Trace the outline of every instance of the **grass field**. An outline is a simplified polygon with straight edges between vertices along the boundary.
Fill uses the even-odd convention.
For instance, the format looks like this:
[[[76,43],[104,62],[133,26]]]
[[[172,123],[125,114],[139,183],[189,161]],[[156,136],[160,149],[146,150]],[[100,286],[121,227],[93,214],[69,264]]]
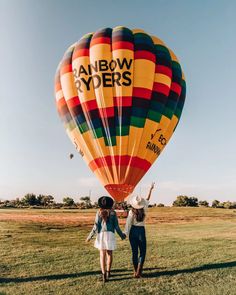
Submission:
[[[128,241],[121,241],[117,235],[118,248],[115,252],[112,276],[111,280],[104,286],[99,280],[100,272],[98,251],[93,247],[93,242],[87,245],[84,241],[92,226],[95,211],[63,210],[42,210],[30,209],[0,210],[0,294],[14,295],[21,294],[28,295],[44,294],[68,295],[87,294],[177,294],[232,295],[236,294],[236,210],[201,208],[153,208],[148,211],[147,230],[148,247],[144,273],[145,277],[141,279],[132,278],[131,252]],[[120,220],[122,228],[124,220]]]

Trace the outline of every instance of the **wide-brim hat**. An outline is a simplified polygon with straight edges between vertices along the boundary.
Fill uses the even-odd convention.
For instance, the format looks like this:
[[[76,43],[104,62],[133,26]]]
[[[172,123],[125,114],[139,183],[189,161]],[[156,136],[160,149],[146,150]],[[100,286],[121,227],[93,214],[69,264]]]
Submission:
[[[107,196],[103,196],[99,198],[98,201],[98,206],[103,209],[111,209],[113,207],[114,201],[111,197]]]
[[[132,197],[129,201],[129,204],[135,209],[141,209],[147,206],[148,204],[147,200],[146,200],[143,198],[138,196],[134,196],[136,197]]]

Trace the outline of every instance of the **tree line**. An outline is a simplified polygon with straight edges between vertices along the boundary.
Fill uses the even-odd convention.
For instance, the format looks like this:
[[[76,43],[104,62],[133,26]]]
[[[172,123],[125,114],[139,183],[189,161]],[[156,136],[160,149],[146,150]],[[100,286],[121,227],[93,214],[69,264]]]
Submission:
[[[94,208],[98,208],[98,204],[96,202],[92,202],[90,196],[80,197],[79,202],[75,202],[74,199],[68,196],[64,197],[62,202],[56,202],[53,196],[49,195],[44,195],[40,194],[37,196],[32,193],[28,193],[22,198],[17,198],[14,200],[8,200],[0,201],[0,208],[30,208],[28,207],[37,208],[53,208],[57,209],[62,208],[87,209]],[[225,202],[221,202],[217,200],[214,200],[211,205],[205,200],[199,200],[195,197],[189,197],[185,195],[179,195],[176,199],[172,204],[173,207],[210,207],[215,208],[236,209],[236,202],[231,202],[229,201]],[[126,210],[128,207],[124,201],[120,203],[116,203],[116,209],[122,209]],[[157,204],[150,204],[149,207],[165,207],[165,205],[161,203]]]
[[[37,208],[53,208],[57,209],[62,208],[75,208],[84,209],[95,208],[97,207],[97,203],[92,203],[92,202],[89,196],[87,196],[81,197],[79,202],[75,202],[73,198],[69,197],[64,197],[62,202],[56,202],[53,196],[49,195],[45,195],[39,194],[37,197],[36,195],[32,193],[28,193],[22,198],[17,198],[14,200],[8,200],[0,201],[0,208],[5,208],[3,207],[12,208],[26,208],[30,207]]]
[[[179,195],[181,196],[177,196],[176,200],[173,202],[172,206],[177,207],[210,207],[210,203],[205,200],[201,201],[201,199],[199,202],[198,198],[194,197],[190,197],[183,195]],[[231,201],[221,202],[217,200],[214,200],[211,205],[212,208],[218,208],[231,209],[235,209],[236,207],[236,202],[229,202]]]

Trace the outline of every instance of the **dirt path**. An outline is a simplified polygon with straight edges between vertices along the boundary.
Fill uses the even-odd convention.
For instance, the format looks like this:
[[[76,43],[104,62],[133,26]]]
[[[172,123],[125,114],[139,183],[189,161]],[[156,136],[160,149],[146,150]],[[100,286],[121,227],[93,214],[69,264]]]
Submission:
[[[91,214],[65,214],[61,213],[49,214],[40,214],[36,212],[32,214],[24,214],[16,212],[14,213],[0,213],[0,221],[8,221],[21,222],[52,223],[65,224],[63,223],[70,224],[90,224],[93,222],[94,218],[94,214],[90,213]]]
[[[89,225],[93,224],[95,215],[95,212],[77,211],[79,212],[67,212],[63,211],[61,212],[45,211],[41,212],[37,211],[28,211],[16,210],[8,211],[2,210],[0,213],[0,221],[26,222],[44,223],[55,224],[64,224]],[[214,221],[217,219],[229,219],[233,218],[228,215],[214,216],[185,215],[183,214],[169,214],[158,212],[149,212],[147,218],[146,223],[150,224],[163,223],[173,224],[174,223],[183,223],[209,221],[211,220]],[[119,218],[120,225],[125,223],[125,218]]]

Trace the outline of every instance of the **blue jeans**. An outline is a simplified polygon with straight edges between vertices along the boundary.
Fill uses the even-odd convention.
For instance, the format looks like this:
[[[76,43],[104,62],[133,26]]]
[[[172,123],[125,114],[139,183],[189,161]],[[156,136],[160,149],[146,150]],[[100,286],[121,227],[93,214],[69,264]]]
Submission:
[[[137,267],[138,263],[143,264],[145,260],[146,252],[146,242],[145,227],[143,226],[134,226],[134,224],[131,228],[130,232],[129,237],[130,242],[132,251],[132,258],[133,264],[135,268]]]

